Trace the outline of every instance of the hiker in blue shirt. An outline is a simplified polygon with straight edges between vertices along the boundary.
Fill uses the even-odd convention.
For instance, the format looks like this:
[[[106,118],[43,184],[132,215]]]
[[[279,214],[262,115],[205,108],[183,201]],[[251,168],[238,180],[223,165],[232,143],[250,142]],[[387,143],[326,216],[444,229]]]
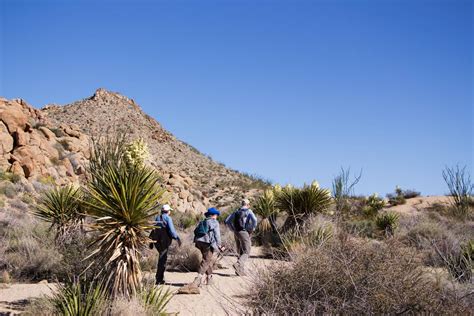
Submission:
[[[224,249],[221,245],[220,227],[217,218],[221,213],[215,208],[209,208],[205,214],[205,219],[199,222],[199,223],[194,231],[194,238],[195,246],[201,251],[202,259],[198,271],[198,275],[193,282],[185,286],[179,290],[179,293],[186,294],[199,294],[199,287],[203,284],[212,285],[212,279],[213,267],[217,259],[217,255],[219,251],[224,251]]]
[[[233,266],[237,275],[241,276],[245,276],[245,264],[250,255],[251,247],[251,235],[257,225],[257,219],[250,207],[250,201],[247,199],[243,199],[241,203],[241,208],[240,208],[226,218],[225,223],[234,233],[238,255],[238,260]]]
[[[156,225],[158,228],[153,230],[149,237],[155,242],[149,245],[152,247],[154,245],[159,253],[159,257],[157,265],[157,270],[155,278],[155,284],[165,284],[164,277],[164,273],[166,268],[166,264],[168,255],[168,251],[173,239],[177,241],[179,246],[181,246],[181,241],[179,237],[173,224],[173,221],[170,215],[173,209],[167,204],[162,206],[161,212],[162,213],[155,218]]]

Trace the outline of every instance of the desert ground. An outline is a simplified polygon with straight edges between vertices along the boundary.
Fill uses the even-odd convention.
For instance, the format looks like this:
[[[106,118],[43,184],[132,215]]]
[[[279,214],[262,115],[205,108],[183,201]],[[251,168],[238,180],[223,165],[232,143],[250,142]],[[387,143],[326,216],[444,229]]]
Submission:
[[[240,277],[235,275],[232,265],[236,259],[234,256],[224,256],[219,262],[221,268],[215,271],[213,284],[208,286],[204,284],[201,288],[201,294],[188,295],[178,294],[174,295],[170,301],[167,308],[168,313],[183,315],[240,315],[246,312],[243,302],[248,294],[251,293],[251,281],[258,269],[262,269],[276,262],[273,260],[261,258],[261,253],[260,248],[254,247],[248,263],[248,276],[244,277]],[[0,289],[0,315],[15,315],[20,314],[30,300],[52,293],[56,287],[54,283],[46,283],[27,284],[11,284]],[[167,283],[165,287],[175,294],[179,288],[188,283],[192,282],[197,273],[194,272],[166,272],[165,276]],[[149,273],[143,276],[151,281],[155,276]]]

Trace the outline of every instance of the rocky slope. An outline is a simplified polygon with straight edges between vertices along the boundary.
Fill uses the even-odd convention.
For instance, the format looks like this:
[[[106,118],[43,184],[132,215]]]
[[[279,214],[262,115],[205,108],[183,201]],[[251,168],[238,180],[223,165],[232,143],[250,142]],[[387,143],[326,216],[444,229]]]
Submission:
[[[178,140],[155,120],[142,111],[133,100],[119,94],[99,88],[92,97],[63,106],[51,105],[39,110],[35,109],[22,100],[7,100],[0,97],[0,137],[2,145],[0,155],[0,170],[8,171],[30,180],[47,179],[61,185],[66,183],[80,181],[89,157],[89,142],[91,137],[115,133],[121,130],[127,132],[130,139],[142,138],[147,142],[151,156],[150,162],[160,173],[170,194],[170,202],[181,212],[201,212],[211,205],[223,208],[233,206],[243,195],[252,196],[265,186],[264,182],[229,169],[205,156],[192,147]]]

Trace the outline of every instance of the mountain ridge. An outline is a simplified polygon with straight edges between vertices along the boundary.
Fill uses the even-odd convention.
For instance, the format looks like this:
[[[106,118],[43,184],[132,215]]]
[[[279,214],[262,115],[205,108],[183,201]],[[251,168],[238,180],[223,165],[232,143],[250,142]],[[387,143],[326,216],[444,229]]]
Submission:
[[[14,113],[22,121],[20,125],[11,123],[12,127],[0,125],[0,137],[4,148],[0,156],[0,170],[9,171],[30,180],[48,177],[57,184],[62,185],[72,182],[80,182],[83,177],[89,156],[89,144],[91,137],[110,134],[122,130],[126,132],[130,140],[141,138],[146,141],[150,152],[150,163],[160,174],[169,193],[171,203],[180,212],[202,212],[212,205],[224,209],[233,207],[242,196],[251,197],[259,193],[268,183],[228,168],[204,155],[169,132],[156,120],[144,112],[132,98],[100,88],[92,96],[64,105],[47,105],[40,109],[35,109],[25,101],[20,99],[9,100],[0,98],[0,123],[4,125],[4,119],[8,120],[9,114]]]

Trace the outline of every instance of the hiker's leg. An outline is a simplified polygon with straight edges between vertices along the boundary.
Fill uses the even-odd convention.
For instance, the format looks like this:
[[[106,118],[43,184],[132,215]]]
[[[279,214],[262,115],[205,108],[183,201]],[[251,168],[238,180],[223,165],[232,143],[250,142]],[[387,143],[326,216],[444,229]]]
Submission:
[[[211,249],[209,245],[205,245],[199,244],[199,249],[201,250],[202,256],[202,260],[199,268],[198,273],[203,275],[207,272],[212,264],[212,253]]]
[[[234,235],[236,244],[236,250],[239,258],[241,256],[242,252],[240,239],[238,231],[237,233],[236,231]]]
[[[166,265],[168,253],[168,248],[164,248],[166,249],[160,249],[159,253],[159,257],[157,267],[156,278],[156,283],[159,283],[164,281],[164,273],[166,269]]]
[[[210,253],[209,266],[207,270],[206,269],[206,274],[208,277],[212,275],[213,271],[214,265],[216,262],[217,258],[217,254],[211,249]]]
[[[239,237],[242,250],[242,254],[239,256],[238,263],[241,268],[244,268],[245,264],[248,259],[250,255],[251,245],[251,241],[249,233],[246,231],[243,231],[239,232]]]

